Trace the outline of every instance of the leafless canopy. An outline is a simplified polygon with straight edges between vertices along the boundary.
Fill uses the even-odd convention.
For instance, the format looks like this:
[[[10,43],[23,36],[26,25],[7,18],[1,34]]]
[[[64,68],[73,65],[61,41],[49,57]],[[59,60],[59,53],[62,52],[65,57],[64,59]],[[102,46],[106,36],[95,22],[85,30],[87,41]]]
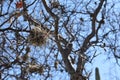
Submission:
[[[14,80],[33,80],[33,78],[47,80],[55,79],[56,78],[62,80],[89,80],[91,72],[86,69],[85,64],[91,64],[96,57],[99,53],[108,55],[108,58],[114,58],[119,66],[120,52],[120,41],[119,43],[120,37],[120,12],[119,8],[120,0],[111,1],[113,0],[0,0],[0,79],[5,80],[11,79]],[[64,76],[65,73],[68,77]],[[37,26],[40,26],[38,30]]]

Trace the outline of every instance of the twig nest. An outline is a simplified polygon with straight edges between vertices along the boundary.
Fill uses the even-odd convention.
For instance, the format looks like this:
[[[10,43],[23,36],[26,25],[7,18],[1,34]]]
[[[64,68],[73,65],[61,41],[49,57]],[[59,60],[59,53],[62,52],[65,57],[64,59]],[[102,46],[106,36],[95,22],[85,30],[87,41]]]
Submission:
[[[57,0],[51,0],[51,4],[52,8],[58,8],[60,5],[59,1]]]
[[[39,72],[37,73],[42,74],[44,71],[44,67],[40,65],[35,64],[33,65],[29,64],[31,65],[28,66],[29,70],[30,73]]]
[[[35,46],[41,46],[45,44],[48,38],[49,35],[50,34],[45,31],[47,30],[42,30],[41,27],[34,27],[31,31],[29,37],[28,38],[28,42],[31,44]]]

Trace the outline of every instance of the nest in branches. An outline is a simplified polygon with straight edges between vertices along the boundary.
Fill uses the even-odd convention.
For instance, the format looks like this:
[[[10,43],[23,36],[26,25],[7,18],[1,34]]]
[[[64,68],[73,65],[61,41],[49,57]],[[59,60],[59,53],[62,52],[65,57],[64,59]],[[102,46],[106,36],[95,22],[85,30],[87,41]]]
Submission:
[[[37,73],[42,74],[44,71],[44,67],[36,64],[37,65],[33,64],[35,65],[29,65],[28,68],[30,73],[39,72]]]
[[[48,38],[49,34],[49,33],[45,31],[47,30],[43,30],[39,27],[34,27],[31,31],[28,38],[28,42],[33,45],[36,46],[41,46],[45,44]]]

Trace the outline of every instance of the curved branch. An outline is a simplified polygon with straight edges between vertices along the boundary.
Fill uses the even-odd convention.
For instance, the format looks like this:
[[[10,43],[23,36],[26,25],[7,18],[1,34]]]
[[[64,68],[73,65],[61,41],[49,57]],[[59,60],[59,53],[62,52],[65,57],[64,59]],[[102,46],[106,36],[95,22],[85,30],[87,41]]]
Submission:
[[[95,25],[96,21],[96,18],[99,12],[100,12],[100,8],[101,9],[104,2],[104,0],[101,0],[100,4],[99,2],[99,5],[93,14],[92,19],[92,32],[86,37],[80,50],[80,53],[84,53],[88,48],[88,44],[90,40],[90,39],[94,37],[96,32],[95,27],[96,29],[96,23]]]
[[[94,12],[92,18],[92,31],[85,39],[82,46],[79,50],[79,54],[85,54],[83,53],[87,51],[86,50],[90,47],[88,45],[90,41],[90,39],[91,39],[95,36],[96,32],[96,28],[95,30],[96,26],[96,18],[99,12],[100,12],[100,8],[101,9],[104,2],[104,0],[101,0],[98,7],[97,8]],[[82,60],[81,56],[79,56],[77,66],[77,70],[75,70],[80,72],[81,75],[82,73],[82,71],[81,71],[84,66],[84,63],[85,65],[83,58]]]

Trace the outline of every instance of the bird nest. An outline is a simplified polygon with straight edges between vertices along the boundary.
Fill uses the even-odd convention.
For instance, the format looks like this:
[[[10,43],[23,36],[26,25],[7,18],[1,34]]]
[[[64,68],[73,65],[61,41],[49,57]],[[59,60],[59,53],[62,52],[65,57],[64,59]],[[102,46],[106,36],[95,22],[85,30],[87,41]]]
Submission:
[[[28,70],[30,73],[39,72],[37,73],[42,74],[44,71],[44,66],[39,65],[35,64],[32,65],[31,63],[28,67]]]
[[[32,45],[37,46],[41,46],[45,44],[48,38],[49,34],[49,33],[45,31],[47,30],[43,30],[39,27],[34,27],[31,31],[28,38],[28,42]]]

